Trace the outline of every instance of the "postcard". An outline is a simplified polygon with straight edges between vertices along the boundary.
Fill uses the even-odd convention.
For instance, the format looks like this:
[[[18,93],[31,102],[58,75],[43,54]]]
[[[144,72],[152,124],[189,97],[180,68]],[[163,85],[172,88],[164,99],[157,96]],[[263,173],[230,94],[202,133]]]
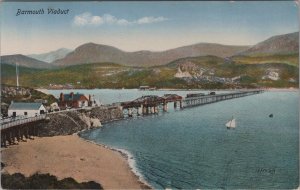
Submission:
[[[6,189],[295,189],[299,187],[299,1],[67,1],[63,2],[53,1],[5,1],[0,3],[1,75],[1,188]]]

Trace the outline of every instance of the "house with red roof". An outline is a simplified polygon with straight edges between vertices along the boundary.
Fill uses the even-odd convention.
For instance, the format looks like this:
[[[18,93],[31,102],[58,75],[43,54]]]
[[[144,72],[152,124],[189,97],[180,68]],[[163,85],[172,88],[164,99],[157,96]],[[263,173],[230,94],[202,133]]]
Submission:
[[[72,92],[68,94],[65,94],[61,93],[59,98],[58,107],[59,105],[60,109],[73,108],[79,108],[86,107],[90,105],[91,98],[90,94],[88,97],[83,94],[77,93],[75,94]]]

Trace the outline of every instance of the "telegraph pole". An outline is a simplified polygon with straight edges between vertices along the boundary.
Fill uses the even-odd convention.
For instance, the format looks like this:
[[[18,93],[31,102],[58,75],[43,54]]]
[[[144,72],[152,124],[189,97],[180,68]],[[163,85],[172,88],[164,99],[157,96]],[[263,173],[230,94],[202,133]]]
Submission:
[[[18,63],[16,63],[16,77],[17,89],[19,89],[19,76]]]

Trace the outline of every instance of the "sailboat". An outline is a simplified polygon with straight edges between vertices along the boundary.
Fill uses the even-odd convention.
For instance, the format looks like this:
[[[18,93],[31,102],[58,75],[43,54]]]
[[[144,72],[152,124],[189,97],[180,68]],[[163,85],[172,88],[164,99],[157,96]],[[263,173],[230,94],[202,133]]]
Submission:
[[[232,127],[232,129],[236,128],[236,122],[234,118],[232,117],[233,118],[224,125],[228,128],[226,129],[231,129]]]

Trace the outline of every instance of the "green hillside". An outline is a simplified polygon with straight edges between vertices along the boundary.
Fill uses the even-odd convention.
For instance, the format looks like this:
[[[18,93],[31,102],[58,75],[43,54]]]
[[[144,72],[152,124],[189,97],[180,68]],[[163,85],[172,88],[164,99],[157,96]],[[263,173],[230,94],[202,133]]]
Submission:
[[[257,87],[298,87],[298,79],[299,77],[298,66],[294,60],[299,58],[294,55],[284,57],[280,56],[269,56],[257,58],[241,56],[230,59],[225,59],[214,56],[205,56],[184,58],[176,60],[166,65],[146,68],[138,67],[130,67],[112,63],[103,63],[87,64],[71,66],[58,69],[46,70],[41,70],[24,68],[20,68],[20,85],[27,86],[48,88],[50,84],[63,85],[70,84],[75,88],[136,88],[143,85],[154,86],[158,88],[235,88],[248,87],[252,88]],[[15,84],[15,68],[8,65],[2,65],[2,72],[5,68],[5,73],[2,77],[2,82],[8,84]]]
[[[209,56],[204,56],[192,57],[184,58],[173,61],[166,65],[168,67],[172,67],[172,68],[176,67],[182,63],[185,62],[191,62],[197,65],[208,66],[210,67],[213,66],[219,65],[224,63],[224,58],[221,58],[216,56],[208,55]]]
[[[275,63],[282,63],[295,66],[299,66],[299,55],[297,54],[278,54],[272,55],[264,54],[266,55],[258,54],[260,55],[242,56],[244,55],[236,56],[235,56],[231,58],[232,60],[233,61],[238,64],[256,64]]]
[[[16,67],[15,65],[7,64],[3,64],[2,62],[1,67],[1,77],[17,76],[16,75]],[[38,69],[25,67],[20,66],[18,67],[20,75],[25,74],[31,74],[35,73],[39,71],[43,71],[42,69]]]

